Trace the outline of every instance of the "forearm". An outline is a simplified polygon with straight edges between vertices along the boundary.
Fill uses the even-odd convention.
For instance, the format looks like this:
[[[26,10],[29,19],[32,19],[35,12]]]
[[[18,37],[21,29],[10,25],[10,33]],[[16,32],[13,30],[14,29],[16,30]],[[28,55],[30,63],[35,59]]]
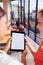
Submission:
[[[32,46],[31,45],[27,45],[32,55],[34,55],[35,52]]]
[[[31,43],[27,37],[25,37],[27,47],[28,47],[32,54],[32,56],[35,52],[34,48],[32,47]]]

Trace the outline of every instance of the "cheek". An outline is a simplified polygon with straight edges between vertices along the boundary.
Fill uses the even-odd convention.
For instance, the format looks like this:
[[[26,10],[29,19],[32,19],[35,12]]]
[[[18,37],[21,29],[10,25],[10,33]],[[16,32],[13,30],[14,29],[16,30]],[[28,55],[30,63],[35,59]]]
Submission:
[[[40,26],[41,30],[43,30],[43,24]]]
[[[38,27],[40,31],[43,30],[43,25],[39,25]]]
[[[5,22],[0,22],[0,34],[6,34],[7,32],[7,27]]]
[[[39,31],[42,32],[42,27],[39,27]]]
[[[39,27],[40,35],[42,35],[43,31],[43,26],[41,26]]]

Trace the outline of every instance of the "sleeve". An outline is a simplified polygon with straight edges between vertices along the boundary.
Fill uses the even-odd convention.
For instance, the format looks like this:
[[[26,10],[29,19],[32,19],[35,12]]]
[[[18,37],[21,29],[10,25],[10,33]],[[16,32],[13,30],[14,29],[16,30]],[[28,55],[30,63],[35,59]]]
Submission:
[[[9,58],[11,59],[10,62],[6,65],[23,65],[23,63],[21,63],[18,59],[11,57]]]
[[[7,64],[8,65],[23,65],[23,64],[17,61],[13,61]]]
[[[0,54],[0,61],[1,59],[0,64],[3,65],[23,65],[20,61],[15,58],[11,57],[4,52],[5,51],[0,50],[0,52],[3,54]]]

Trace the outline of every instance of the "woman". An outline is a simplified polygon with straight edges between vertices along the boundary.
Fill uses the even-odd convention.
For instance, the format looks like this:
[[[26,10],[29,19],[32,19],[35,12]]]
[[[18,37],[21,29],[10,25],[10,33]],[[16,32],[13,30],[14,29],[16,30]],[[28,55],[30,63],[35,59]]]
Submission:
[[[16,58],[12,58],[8,55],[7,54],[8,49],[9,51],[10,45],[9,43],[11,39],[10,40],[10,36],[8,37],[9,39],[6,45],[3,49],[4,50],[0,50],[0,65],[23,65],[23,64],[19,62]],[[4,11],[5,10],[0,7],[0,42],[3,38],[4,40],[4,35],[8,34],[7,30],[8,31],[7,19],[6,16],[6,12]]]
[[[40,32],[41,37],[42,39],[41,39],[39,47],[37,51],[34,51],[32,50],[32,46],[30,46],[30,43],[28,39],[26,38],[25,37],[27,47],[29,48],[34,58],[35,64],[36,65],[43,65],[43,13],[43,9],[39,11],[38,14],[38,21],[37,28]],[[24,61],[25,61],[25,60],[24,59]]]

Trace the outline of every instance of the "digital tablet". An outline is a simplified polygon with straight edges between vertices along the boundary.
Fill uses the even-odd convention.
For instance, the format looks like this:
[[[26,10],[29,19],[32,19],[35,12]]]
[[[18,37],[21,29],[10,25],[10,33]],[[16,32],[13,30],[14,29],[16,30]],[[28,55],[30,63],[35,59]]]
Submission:
[[[23,51],[25,49],[24,38],[24,33],[20,32],[18,32],[12,31],[11,34],[12,39],[11,42],[10,50],[13,51]]]

